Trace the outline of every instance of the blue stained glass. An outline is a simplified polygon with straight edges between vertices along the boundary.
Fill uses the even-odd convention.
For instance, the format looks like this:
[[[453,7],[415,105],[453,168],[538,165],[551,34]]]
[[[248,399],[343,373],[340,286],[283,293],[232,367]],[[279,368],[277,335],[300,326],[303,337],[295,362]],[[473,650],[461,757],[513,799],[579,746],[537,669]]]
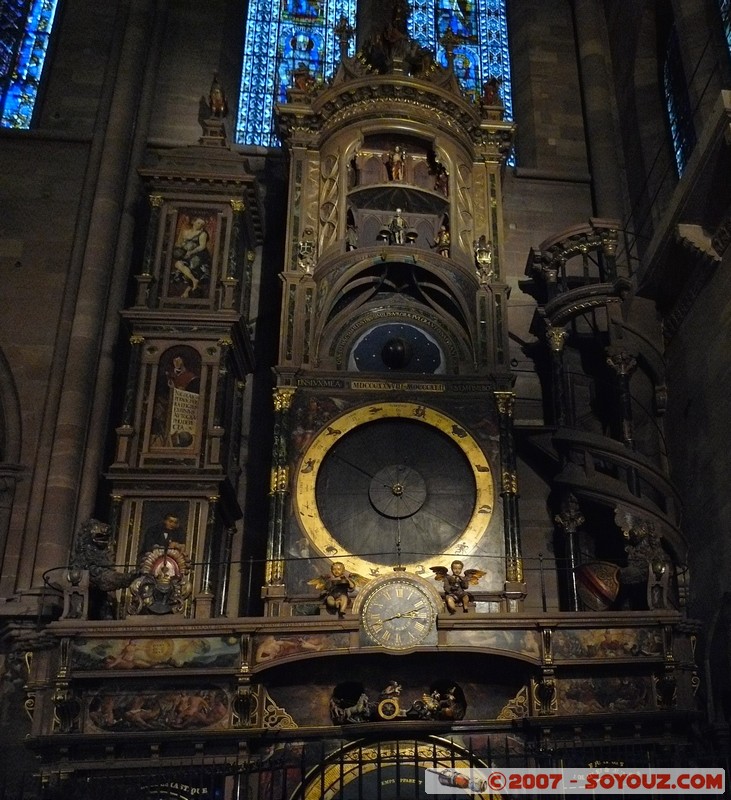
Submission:
[[[0,30],[2,34],[0,45],[0,126],[16,128],[29,128],[40,83],[41,74],[47,50],[58,0],[0,0]]]
[[[269,0],[251,0],[248,14],[237,133],[239,143],[269,146],[279,145],[274,130],[274,103],[286,99],[286,88],[292,84],[292,71],[304,64],[316,80],[326,80],[334,74],[339,58],[339,47],[334,31],[340,17],[345,16],[351,26],[355,25],[357,0],[280,0],[278,5]],[[506,119],[512,119],[512,100],[505,0],[410,0],[409,35],[422,46],[436,52],[441,63],[446,65],[446,56],[440,40],[448,31],[457,38],[454,48],[455,71],[465,91],[477,99],[489,78],[499,78]],[[350,41],[350,55],[354,53],[354,42]]]
[[[719,6],[726,39],[730,53],[731,51],[731,0],[719,0]]]
[[[236,135],[238,141],[247,144],[274,146],[278,144],[274,129],[274,103],[285,100],[287,87],[292,86],[292,72],[305,65],[316,80],[326,80],[332,76],[339,60],[339,47],[334,30],[341,17],[345,16],[353,27],[355,23],[356,0],[281,0],[278,5],[269,0],[252,0],[249,7],[243,65],[238,125]],[[354,41],[350,46],[354,53]]]
[[[689,158],[696,143],[696,138],[691,107],[683,68],[677,32],[673,27],[668,40],[663,70],[663,86],[665,95],[667,115],[675,158],[678,176],[682,176]]]
[[[506,119],[512,119],[512,95],[505,0],[416,0],[412,5],[412,13],[409,20],[409,34],[424,47],[435,50],[441,64],[446,66],[447,60],[443,46],[438,43],[447,31],[458,38],[454,50],[454,70],[465,91],[477,98],[486,82],[493,77],[501,80],[500,91],[504,106]]]

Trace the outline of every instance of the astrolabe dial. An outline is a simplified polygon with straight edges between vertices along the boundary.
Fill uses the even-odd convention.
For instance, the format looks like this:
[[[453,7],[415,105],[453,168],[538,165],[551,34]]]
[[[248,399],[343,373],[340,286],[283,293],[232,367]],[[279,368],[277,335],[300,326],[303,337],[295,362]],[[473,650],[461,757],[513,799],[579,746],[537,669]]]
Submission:
[[[320,555],[345,562],[347,570],[366,576],[382,575],[397,563],[412,571],[435,557],[467,556],[474,551],[478,541],[485,533],[492,514],[494,494],[492,472],[486,456],[471,434],[455,420],[432,408],[414,403],[386,402],[354,409],[330,421],[315,437],[303,455],[296,476],[295,509],[310,543]]]
[[[405,464],[393,464],[380,469],[371,480],[369,488],[369,499],[374,508],[385,517],[396,519],[404,519],[418,512],[422,507],[427,497],[427,491],[426,482],[419,472]]]

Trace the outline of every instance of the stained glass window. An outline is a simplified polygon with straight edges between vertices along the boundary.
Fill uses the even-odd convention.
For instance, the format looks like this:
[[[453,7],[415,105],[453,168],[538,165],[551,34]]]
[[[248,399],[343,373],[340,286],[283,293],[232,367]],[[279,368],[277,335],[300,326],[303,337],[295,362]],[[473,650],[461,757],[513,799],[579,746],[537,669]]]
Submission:
[[[691,108],[682,62],[679,42],[675,28],[673,28],[668,39],[663,70],[663,85],[666,103],[667,115],[675,158],[678,175],[682,175],[696,142],[696,137]]]
[[[454,52],[454,68],[464,90],[476,97],[481,93],[482,86],[491,78],[497,78],[500,82],[500,92],[505,108],[505,117],[512,120],[512,100],[505,0],[415,0],[410,20],[410,35],[423,46],[436,51],[441,64],[446,66],[447,60],[443,44],[447,35],[452,39]]]
[[[270,0],[252,0],[248,13],[237,137],[240,143],[270,146],[278,144],[273,129],[273,105],[286,98],[286,87],[292,84],[292,72],[304,64],[316,79],[326,79],[334,73],[339,57],[339,48],[333,29],[343,14],[354,27],[357,0],[282,0],[276,5]],[[409,35],[421,45],[435,52],[443,65],[447,63],[443,42],[446,34],[452,40],[455,70],[465,91],[477,98],[484,83],[491,78],[498,78],[506,117],[512,119],[512,100],[505,0],[410,0]]]
[[[719,5],[726,38],[729,50],[731,53],[731,0],[719,0]]]
[[[29,129],[58,0],[0,0],[0,126]]]
[[[340,51],[334,30],[343,15],[353,27],[355,23],[356,0],[267,0],[252,0],[248,11],[237,138],[241,143],[271,146],[277,144],[273,124],[273,104],[286,99],[286,88],[291,85],[293,71],[305,66],[316,80],[323,80],[333,74]]]

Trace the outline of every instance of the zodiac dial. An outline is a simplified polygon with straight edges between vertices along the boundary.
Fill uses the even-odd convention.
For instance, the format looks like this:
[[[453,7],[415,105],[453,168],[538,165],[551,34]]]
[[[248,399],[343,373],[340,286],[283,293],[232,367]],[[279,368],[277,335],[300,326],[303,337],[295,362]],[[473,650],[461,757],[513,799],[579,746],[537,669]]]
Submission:
[[[303,454],[296,476],[295,511],[312,546],[320,556],[345,562],[347,570],[367,577],[382,575],[396,564],[418,574],[434,556],[469,556],[484,535],[492,514],[494,492],[492,472],[487,457],[468,430],[441,412],[417,403],[385,402],[354,409],[334,419],[318,433]]]

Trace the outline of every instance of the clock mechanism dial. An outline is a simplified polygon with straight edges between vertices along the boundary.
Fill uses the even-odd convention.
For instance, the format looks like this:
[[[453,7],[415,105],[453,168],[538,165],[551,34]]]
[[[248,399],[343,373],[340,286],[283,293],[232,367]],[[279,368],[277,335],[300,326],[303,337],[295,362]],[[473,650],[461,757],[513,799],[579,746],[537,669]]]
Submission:
[[[398,563],[412,571],[443,554],[463,556],[473,552],[491,517],[493,504],[493,481],[489,464],[479,445],[465,429],[441,412],[414,403],[384,403],[355,409],[335,419],[315,437],[303,455],[297,475],[296,508],[303,527],[315,549],[323,556],[344,561],[348,570],[367,576],[383,575],[383,569]]]
[[[427,643],[433,638],[437,614],[434,599],[429,590],[410,578],[404,577],[387,578],[367,593],[361,607],[361,617],[365,634],[371,643],[394,650],[403,650]]]

